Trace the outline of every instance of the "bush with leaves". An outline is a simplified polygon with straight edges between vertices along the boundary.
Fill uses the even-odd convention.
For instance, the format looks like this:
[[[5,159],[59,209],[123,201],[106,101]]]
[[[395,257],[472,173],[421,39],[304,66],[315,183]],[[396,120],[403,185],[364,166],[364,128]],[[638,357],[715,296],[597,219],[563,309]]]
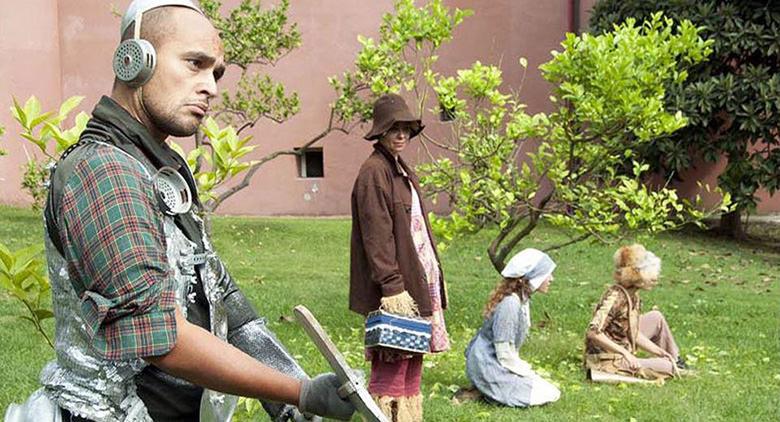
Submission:
[[[25,315],[20,315],[19,318],[28,321],[34,325],[36,329],[52,348],[53,345],[42,325],[43,321],[53,317],[51,310],[46,306],[50,301],[50,286],[46,274],[46,267],[40,246],[33,246],[12,252],[4,245],[0,243],[0,286],[14,298],[23,304],[27,311]]]
[[[666,86],[686,80],[685,67],[701,62],[710,53],[710,43],[698,37],[699,29],[686,20],[676,24],[656,13],[648,22],[638,25],[632,20],[600,36],[567,34],[562,51],[552,53],[554,58],[540,67],[544,78],[554,86],[552,100],[555,111],[530,115],[517,96],[503,92],[501,72],[497,67],[478,63],[449,77],[429,72],[427,77],[444,106],[452,110],[456,118],[451,137],[442,142],[450,154],[420,166],[422,182],[430,194],[445,194],[454,210],[448,218],[434,219],[434,228],[446,244],[458,235],[498,226],[498,233],[487,250],[497,272],[502,269],[511,251],[532,232],[542,218],[573,233],[571,242],[591,238],[609,242],[636,233],[654,233],[701,220],[707,213],[695,203],[678,198],[675,191],[664,186],[652,187],[645,183],[649,166],[635,155],[635,148],[685,126],[687,120],[681,113],[667,111],[663,99]],[[536,149],[526,144],[532,139],[542,140]],[[525,58],[519,64],[526,68]]]
[[[46,274],[45,262],[42,257],[41,248],[37,246],[28,247],[15,251],[9,250],[4,244],[0,243],[0,287],[25,306],[26,312],[18,317],[33,324],[38,332],[42,335],[49,345],[53,347],[52,343],[42,325],[43,321],[53,317],[53,313],[44,305],[49,303],[50,287]],[[4,135],[4,128],[0,125],[0,136]],[[5,155],[5,151],[0,149],[0,156]]]
[[[721,229],[737,238],[745,235],[740,215],[755,211],[757,203],[756,191],[762,187],[773,195],[780,187],[780,41],[780,3],[760,0],[642,0],[600,0],[594,8],[591,23],[594,32],[605,31],[630,17],[643,19],[658,11],[687,20],[702,28],[701,36],[712,41],[710,59],[688,69],[688,79],[682,84],[669,85],[665,101],[672,110],[681,110],[690,122],[685,128],[647,143],[635,152],[651,166],[651,171],[665,173],[671,178],[679,178],[682,171],[690,168],[699,156],[712,163],[724,157],[729,162],[719,178],[719,186],[731,194],[736,206],[733,212],[724,214],[721,220]]]
[[[21,127],[20,136],[36,147],[43,156],[40,158],[24,149],[27,155],[27,159],[21,187],[29,193],[33,200],[33,208],[37,210],[41,209],[44,203],[47,191],[46,187],[49,166],[53,164],[62,152],[77,141],[81,133],[85,128],[90,116],[83,112],[76,114],[73,126],[67,129],[62,127],[71,112],[80,104],[84,97],[76,96],[71,97],[64,101],[57,111],[42,112],[40,102],[35,96],[31,96],[22,107],[14,97],[11,112],[13,117]]]

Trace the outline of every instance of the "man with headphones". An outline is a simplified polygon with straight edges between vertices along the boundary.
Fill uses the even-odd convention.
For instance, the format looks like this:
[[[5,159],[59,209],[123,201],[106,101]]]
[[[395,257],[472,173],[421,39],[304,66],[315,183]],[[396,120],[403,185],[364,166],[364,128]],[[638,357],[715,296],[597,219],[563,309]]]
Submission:
[[[217,81],[224,71],[223,49],[217,30],[190,0],[133,0],[121,22],[122,41],[112,61],[116,78],[111,96],[101,98],[79,142],[63,154],[53,171],[45,213],[46,249],[56,325],[56,358],[41,371],[42,387],[21,406],[12,405],[6,412],[6,421],[230,421],[238,395],[264,400],[265,409],[274,420],[307,420],[317,415],[347,420],[356,409],[339,395],[339,383],[334,374],[323,374],[310,379],[271,332],[235,284],[214,250],[199,218],[196,183],[184,160],[165,143],[166,137],[194,135],[217,93]]]

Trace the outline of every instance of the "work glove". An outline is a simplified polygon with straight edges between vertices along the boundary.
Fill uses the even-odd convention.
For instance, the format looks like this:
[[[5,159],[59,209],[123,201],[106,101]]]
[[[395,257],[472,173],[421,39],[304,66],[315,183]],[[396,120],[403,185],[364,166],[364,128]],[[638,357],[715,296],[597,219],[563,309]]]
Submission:
[[[349,399],[342,399],[338,394],[338,390],[341,385],[341,383],[336,375],[332,373],[321,374],[312,379],[303,379],[302,382],[298,408],[305,414],[314,414],[329,418],[343,420],[349,420],[356,409]]]
[[[380,309],[393,314],[410,317],[417,317],[420,315],[418,306],[414,300],[406,290],[400,293],[392,296],[382,298],[380,302]]]

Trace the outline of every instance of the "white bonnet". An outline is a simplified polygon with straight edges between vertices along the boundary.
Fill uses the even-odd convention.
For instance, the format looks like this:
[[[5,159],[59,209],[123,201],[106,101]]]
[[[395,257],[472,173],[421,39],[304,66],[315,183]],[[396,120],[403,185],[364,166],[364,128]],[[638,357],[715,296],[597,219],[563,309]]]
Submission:
[[[501,272],[501,275],[506,278],[518,278],[522,277],[528,280],[531,287],[534,291],[550,276],[557,266],[552,259],[545,253],[537,249],[531,248],[526,248],[512,257]]]

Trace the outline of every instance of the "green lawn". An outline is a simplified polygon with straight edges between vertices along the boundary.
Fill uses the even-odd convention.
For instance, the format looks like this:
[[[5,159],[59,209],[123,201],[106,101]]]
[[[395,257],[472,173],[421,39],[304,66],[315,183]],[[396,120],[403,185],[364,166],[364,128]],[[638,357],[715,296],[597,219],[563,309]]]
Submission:
[[[447,250],[442,256],[451,302],[446,317],[454,347],[450,353],[427,359],[423,382],[426,421],[519,420],[625,420],[650,421],[778,420],[780,416],[780,357],[778,353],[778,270],[780,254],[745,244],[733,243],[700,234],[666,234],[644,243],[665,261],[660,286],[643,296],[645,310],[656,305],[665,313],[681,348],[699,374],[694,378],[670,381],[663,387],[594,385],[584,381],[580,365],[584,329],[594,305],[610,278],[613,247],[581,243],[551,253],[559,265],[550,294],[535,296],[532,307],[534,327],[520,355],[545,372],[562,388],[562,400],[551,405],[529,410],[503,408],[481,403],[454,405],[450,400],[453,390],[465,384],[463,349],[479,325],[482,306],[497,277],[484,252],[488,234],[472,237]],[[216,247],[247,294],[280,337],[311,374],[328,369],[299,326],[289,321],[293,305],[308,305],[353,365],[367,369],[362,359],[362,319],[347,310],[349,247],[349,221],[337,219],[284,219],[218,218],[214,225]],[[0,409],[23,399],[37,387],[38,372],[54,354],[31,326],[15,317],[23,308],[0,292],[0,332],[3,353],[0,362]],[[41,217],[31,211],[0,207],[0,241],[13,249],[42,241]],[[544,227],[534,233],[528,247],[561,238],[560,232]]]

